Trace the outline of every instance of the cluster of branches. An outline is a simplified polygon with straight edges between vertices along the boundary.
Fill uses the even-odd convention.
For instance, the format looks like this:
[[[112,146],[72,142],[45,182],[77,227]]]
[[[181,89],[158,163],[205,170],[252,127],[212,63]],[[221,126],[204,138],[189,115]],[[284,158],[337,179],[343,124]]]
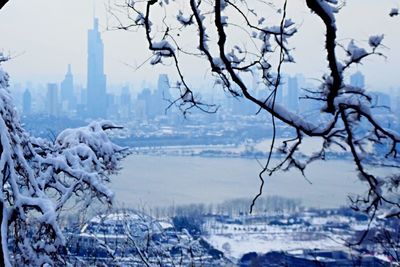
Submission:
[[[173,225],[166,221],[157,221],[151,217],[137,211],[123,209],[125,210],[115,210],[108,213],[96,216],[83,227],[81,233],[93,241],[88,247],[87,254],[83,257],[76,255],[76,252],[81,252],[85,248],[77,248],[77,244],[80,244],[80,236],[77,234],[71,236],[68,242],[70,251],[67,251],[68,256],[75,265],[95,264],[99,265],[104,264],[131,266],[201,266],[209,264],[210,260],[214,262],[225,261],[220,252],[215,259],[209,256],[211,247],[200,238],[193,237],[186,229],[176,229]],[[100,252],[104,252],[105,257],[99,257]],[[71,252],[71,247],[74,247],[73,252]],[[165,224],[164,228],[160,223]]]
[[[364,89],[348,85],[343,78],[346,71],[367,57],[374,55],[382,56],[380,51],[384,35],[370,36],[366,47],[362,47],[353,40],[346,45],[339,45],[337,39],[336,13],[344,6],[336,0],[305,0],[305,4],[314,15],[318,17],[325,28],[325,47],[328,69],[319,87],[313,90],[307,90],[307,98],[321,103],[320,119],[311,121],[305,117],[286,108],[275,101],[281,78],[281,69],[287,63],[293,63],[292,49],[289,45],[289,40],[297,31],[297,26],[287,15],[288,1],[284,1],[281,8],[275,7],[274,2],[233,0],[196,0],[182,1],[152,0],[146,1],[128,0],[121,5],[128,14],[129,23],[119,21],[117,28],[127,30],[143,30],[148,47],[153,54],[151,64],[159,64],[172,65],[176,68],[179,79],[177,85],[180,93],[179,97],[171,102],[185,113],[194,107],[209,112],[215,112],[218,107],[202,102],[200,97],[185,79],[185,65],[182,59],[188,56],[208,64],[210,73],[215,80],[216,89],[221,88],[230,95],[244,98],[272,116],[273,132],[273,139],[268,158],[259,176],[262,182],[259,193],[254,200],[261,196],[266,174],[271,175],[276,171],[297,168],[303,173],[308,164],[315,160],[324,159],[325,152],[335,146],[351,154],[360,179],[368,186],[367,193],[350,199],[354,208],[366,212],[373,217],[381,210],[384,217],[400,217],[400,200],[398,192],[400,178],[397,174],[389,177],[379,176],[368,170],[368,164],[372,162],[381,166],[396,168],[400,167],[398,156],[400,135],[392,130],[387,128],[374,116],[372,98]],[[278,151],[284,154],[283,160],[275,166],[271,166],[271,155],[275,148],[275,127],[277,120],[295,131],[295,136],[291,139],[284,141]],[[318,152],[308,157],[302,154],[299,147],[305,137],[309,137],[323,139],[323,144]],[[266,97],[260,98],[252,89],[254,78],[263,86]],[[338,49],[343,49],[345,56],[339,57]],[[371,146],[380,148],[370,150]],[[251,210],[256,202],[252,201]],[[189,44],[195,44],[192,48]]]
[[[23,129],[8,90],[8,75],[0,68],[0,167],[1,175],[0,206],[0,221],[1,225],[0,236],[0,265],[5,266],[17,265],[22,266],[41,266],[63,260],[58,255],[58,249],[65,244],[65,239],[59,224],[59,215],[64,209],[75,208],[86,208],[96,199],[104,203],[112,203],[113,193],[107,188],[106,184],[109,180],[109,175],[118,171],[118,161],[128,154],[128,150],[112,143],[108,137],[106,131],[112,129],[121,128],[109,122],[93,122],[89,126],[76,129],[68,129],[59,134],[54,142],[32,137]],[[5,57],[1,56],[0,61],[6,61]]]

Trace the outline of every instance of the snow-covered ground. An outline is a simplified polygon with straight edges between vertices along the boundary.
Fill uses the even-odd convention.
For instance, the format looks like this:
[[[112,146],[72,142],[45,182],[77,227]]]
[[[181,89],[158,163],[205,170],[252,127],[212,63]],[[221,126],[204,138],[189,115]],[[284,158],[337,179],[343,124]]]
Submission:
[[[212,235],[206,240],[216,248],[224,252],[227,257],[234,261],[239,260],[243,254],[250,252],[265,253],[271,251],[286,251],[298,249],[344,249],[346,248],[335,241],[327,237],[319,240],[294,240],[292,235],[286,234],[273,234],[269,235],[257,233],[244,233],[240,234],[234,234]]]
[[[342,250],[347,251],[348,249],[344,244],[344,240],[350,238],[355,228],[360,229],[362,224],[351,217],[335,215],[329,216],[315,214],[311,217],[303,216],[304,221],[299,223],[291,223],[285,219],[278,220],[283,225],[275,225],[267,222],[267,216],[265,222],[245,223],[239,223],[235,224],[220,222],[209,222],[207,229],[208,233],[206,240],[216,248],[224,252],[226,256],[235,262],[240,259],[243,255],[250,252],[265,253],[271,251],[288,251],[309,249],[338,250]]]

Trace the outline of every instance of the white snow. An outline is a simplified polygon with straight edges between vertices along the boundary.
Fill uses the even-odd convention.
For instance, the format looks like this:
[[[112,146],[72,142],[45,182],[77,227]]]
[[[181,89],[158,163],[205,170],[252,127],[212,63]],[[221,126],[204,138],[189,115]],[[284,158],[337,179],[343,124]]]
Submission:
[[[374,48],[378,47],[382,42],[383,38],[384,40],[384,35],[382,34],[383,35],[378,35],[370,36],[369,41],[369,45]]]
[[[64,244],[65,240],[58,223],[59,214],[63,207],[73,196],[82,197],[83,205],[90,204],[93,198],[100,198],[111,203],[113,194],[106,185],[108,175],[116,172],[119,167],[118,163],[129,151],[112,143],[108,137],[105,130],[117,127],[110,122],[93,122],[89,126],[76,129],[67,129],[60,134],[54,143],[30,136],[21,126],[18,115],[12,103],[12,99],[8,90],[8,75],[0,68],[0,137],[2,152],[0,156],[0,170],[7,170],[3,180],[3,188],[0,195],[4,200],[3,217],[1,232],[3,239],[3,247],[6,266],[11,266],[7,242],[7,238],[13,234],[14,229],[18,229],[19,237],[16,244],[21,252],[21,260],[26,264],[37,266],[48,264],[52,265],[52,261],[48,254],[57,251],[58,247]],[[37,232],[40,225],[47,225],[51,230]],[[28,233],[38,235],[36,242]],[[44,250],[34,250],[36,246]],[[6,191],[7,198],[3,197]],[[13,264],[19,265],[20,261]],[[13,212],[14,216],[9,215]]]
[[[347,52],[352,62],[359,62],[362,58],[368,54],[366,50],[363,48],[358,47],[355,43],[354,40],[351,40],[347,48]],[[376,40],[376,39],[377,38],[373,39]]]

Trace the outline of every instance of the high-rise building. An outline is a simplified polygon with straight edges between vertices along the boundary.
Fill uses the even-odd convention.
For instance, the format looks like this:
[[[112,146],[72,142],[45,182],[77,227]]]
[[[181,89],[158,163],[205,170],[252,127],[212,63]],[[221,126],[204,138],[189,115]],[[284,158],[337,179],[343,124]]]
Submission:
[[[158,80],[157,88],[154,94],[153,99],[152,107],[154,110],[154,112],[149,112],[154,114],[154,116],[157,116],[164,115],[166,110],[165,110],[168,104],[167,100],[168,101],[171,100],[170,87],[169,79],[167,74],[160,74]]]
[[[64,79],[61,83],[60,89],[60,96],[63,107],[64,105],[68,109],[72,108],[72,105],[74,101],[74,94],[73,89],[74,91],[73,84],[73,76],[71,70],[71,66],[69,63],[67,72]]]
[[[171,96],[169,91],[170,87],[169,79],[167,74],[160,74],[158,79],[157,90],[157,95],[161,96],[164,99],[170,99]]]
[[[26,89],[23,94],[23,113],[24,115],[28,115],[31,114],[32,99],[30,91],[27,89]]]
[[[124,86],[121,91],[120,102],[120,114],[121,118],[126,119],[128,119],[131,115],[132,107],[131,94],[128,86]]]
[[[73,77],[70,64],[68,64],[68,69],[64,79],[61,83],[61,93],[60,91],[61,100],[63,101],[65,100],[70,101],[70,100],[73,96]]]
[[[46,105],[46,111],[48,115],[54,116],[58,116],[59,114],[58,92],[58,88],[56,83],[49,83],[47,86]]]
[[[350,76],[350,82],[351,86],[362,88],[365,88],[365,79],[364,75],[360,72],[358,71]]]
[[[98,19],[94,17],[94,24],[93,29],[88,30],[88,54],[87,77],[87,100],[88,116],[94,118],[105,117],[107,108],[106,81],[106,76],[104,73],[104,49],[103,44],[99,30]]]
[[[146,88],[145,88],[138,94],[137,99],[141,104],[138,106],[140,106],[144,109],[140,111],[139,112],[141,114],[145,116],[143,117],[149,118],[153,117],[151,113],[152,109],[151,105],[152,101],[152,95],[150,89]]]

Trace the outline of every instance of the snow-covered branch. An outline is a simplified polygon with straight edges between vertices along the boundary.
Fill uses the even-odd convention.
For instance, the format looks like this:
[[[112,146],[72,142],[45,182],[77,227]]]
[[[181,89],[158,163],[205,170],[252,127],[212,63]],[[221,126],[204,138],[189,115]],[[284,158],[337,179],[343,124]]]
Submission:
[[[65,241],[58,222],[59,215],[63,208],[71,201],[81,201],[83,207],[88,206],[95,199],[111,203],[113,199],[113,194],[106,185],[109,180],[108,176],[118,171],[119,167],[118,162],[130,152],[126,149],[115,145],[108,137],[106,131],[110,129],[121,128],[109,122],[93,122],[89,126],[76,129],[68,129],[59,134],[54,143],[30,136],[22,127],[8,91],[8,75],[0,68],[0,168],[2,176],[2,188],[0,192],[1,242],[3,262],[6,266],[16,265],[35,266],[41,266],[46,263],[51,264],[59,260],[57,250],[63,245]]]

